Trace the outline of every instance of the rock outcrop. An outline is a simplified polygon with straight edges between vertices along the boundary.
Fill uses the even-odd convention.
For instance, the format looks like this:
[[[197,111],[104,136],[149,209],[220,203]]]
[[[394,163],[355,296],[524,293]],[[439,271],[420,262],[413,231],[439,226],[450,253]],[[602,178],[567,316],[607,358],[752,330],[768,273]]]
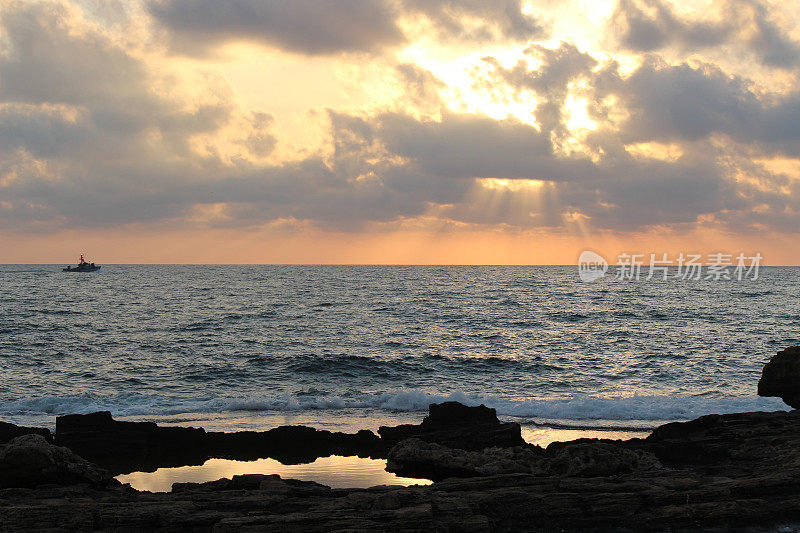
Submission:
[[[431,479],[437,481],[452,477],[473,477],[499,474],[524,473],[544,475],[547,470],[543,449],[530,447],[486,448],[480,451],[470,451],[449,447],[415,438],[404,440],[392,447],[388,454],[387,470],[402,476]]]
[[[800,411],[778,412],[761,412],[709,415],[687,422],[670,423],[657,428],[645,439],[634,439],[622,442],[628,448],[651,452],[665,465],[675,468],[688,468],[708,474],[736,477],[757,476],[775,469],[777,465],[800,464]]]
[[[446,402],[439,404],[430,404],[429,415],[418,425],[406,424],[393,427],[381,426],[378,431],[384,443],[388,448],[406,439],[413,438],[453,448],[478,451],[488,447],[510,447],[527,445],[521,436],[521,429],[518,423],[501,423],[496,416],[496,411],[485,406],[469,407],[457,402]]]
[[[102,487],[115,482],[109,473],[75,454],[67,448],[50,444],[41,434],[27,434],[11,440],[0,451],[0,487],[33,487],[45,484],[69,485],[84,483]]]
[[[297,464],[311,462],[320,457],[335,455],[370,457],[381,457],[385,456],[384,447],[377,435],[367,430],[361,430],[354,434],[326,431],[304,426],[281,426],[264,432],[238,432],[232,433],[212,432],[206,433],[207,453],[213,457],[247,460],[268,457],[278,460],[285,464]]]
[[[385,449],[378,436],[366,430],[351,434],[321,430],[303,426],[283,426],[260,432],[249,431],[229,433],[205,431],[201,428],[163,427],[151,422],[114,421],[110,412],[105,411],[83,415],[70,415],[58,417],[56,421],[56,442],[69,448],[80,455],[116,473],[153,470],[160,467],[198,465],[213,457],[241,460],[251,460],[259,458],[273,458],[287,464],[311,462],[317,458],[333,455],[385,456]]]
[[[793,346],[779,352],[764,366],[761,377],[758,383],[758,395],[768,397],[779,397],[787,404],[793,408],[800,408],[800,346]]]
[[[0,446],[17,437],[28,434],[38,434],[45,438],[48,442],[52,442],[53,438],[49,430],[45,428],[26,427],[4,422],[0,422]]]
[[[316,495],[326,495],[333,489],[329,487],[315,482],[289,479],[284,480],[278,475],[247,474],[243,475],[235,475],[230,479],[226,478],[202,483],[174,483],[172,489],[172,493],[220,492],[236,490],[258,490],[272,493]]]
[[[198,465],[213,457],[241,460],[273,458],[287,464],[309,463],[319,457],[338,455],[385,458],[390,447],[405,439],[415,438],[453,448],[478,451],[488,447],[526,446],[518,423],[500,423],[495,411],[484,406],[468,407],[456,402],[447,402],[440,404],[431,404],[428,416],[418,425],[404,425],[380,428],[381,437],[364,429],[354,434],[327,431],[303,426],[282,426],[265,431],[207,432],[201,428],[163,427],[151,422],[115,421],[109,411],[80,415],[57,416],[55,442],[117,474],[173,466]]]
[[[479,452],[456,449],[412,438],[400,442],[391,449],[388,455],[387,470],[403,476],[428,478],[437,481],[452,477],[472,477],[520,473],[540,476],[585,477],[611,476],[654,471],[664,467],[651,452],[628,448],[619,442],[586,441],[545,449],[534,446],[502,448],[487,448]]]
[[[79,455],[118,473],[129,472],[135,470],[153,470],[159,467],[203,464],[207,457],[205,446],[205,431],[201,428],[161,427],[151,422],[130,422],[113,420],[111,413],[107,411],[88,414],[59,416],[56,420],[55,442],[59,445],[67,447]]]
[[[545,458],[546,469],[544,473],[549,476],[572,477],[604,477],[657,472],[664,468],[652,452],[635,449],[631,449],[620,442],[592,441],[588,440],[565,446],[547,447]]]

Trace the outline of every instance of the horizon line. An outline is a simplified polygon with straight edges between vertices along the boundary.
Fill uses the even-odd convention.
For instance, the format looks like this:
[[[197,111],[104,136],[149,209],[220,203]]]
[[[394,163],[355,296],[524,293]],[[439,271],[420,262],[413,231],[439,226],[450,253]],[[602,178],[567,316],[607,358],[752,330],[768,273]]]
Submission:
[[[421,266],[444,267],[491,266],[548,266],[577,267],[578,263],[560,264],[536,263],[254,263],[216,263],[194,262],[181,263],[169,262],[135,263],[123,263],[105,262],[99,266],[109,265],[118,266],[148,266],[152,265],[163,266]],[[0,266],[59,266],[65,263],[22,263],[0,262]],[[767,265],[761,264],[758,268],[783,267],[800,267],[800,264],[773,264]],[[648,269],[650,264],[641,264],[641,269]],[[609,267],[616,267],[621,265],[609,263]],[[676,269],[679,265],[666,265]],[[703,267],[712,263],[702,263]],[[736,265],[724,265],[732,268]]]

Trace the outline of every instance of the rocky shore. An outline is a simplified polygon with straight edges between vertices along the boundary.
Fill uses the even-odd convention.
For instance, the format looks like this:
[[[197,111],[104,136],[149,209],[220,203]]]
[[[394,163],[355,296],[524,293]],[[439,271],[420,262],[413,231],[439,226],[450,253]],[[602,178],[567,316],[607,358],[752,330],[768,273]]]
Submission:
[[[800,414],[796,411],[705,416],[688,422],[665,424],[646,438],[621,441],[586,439],[537,447],[522,441],[519,424],[499,422],[493,409],[449,403],[431,405],[429,414],[420,424],[380,428],[377,435],[369,431],[347,434],[289,425],[261,432],[218,433],[192,428],[160,427],[152,423],[115,421],[108,412],[58,417],[55,435],[44,429],[0,424],[0,530],[301,530],[306,531],[361,530],[447,531],[658,530],[725,529],[768,530],[800,524]],[[168,466],[200,464],[212,456],[244,460],[270,456],[285,463],[308,462],[327,455],[352,455],[387,459],[387,470],[436,481],[430,486],[334,489],[315,483],[250,474],[201,484],[177,483],[169,493],[139,492],[114,480],[116,474]],[[800,396],[800,349],[783,350],[765,369],[758,391],[793,401]]]

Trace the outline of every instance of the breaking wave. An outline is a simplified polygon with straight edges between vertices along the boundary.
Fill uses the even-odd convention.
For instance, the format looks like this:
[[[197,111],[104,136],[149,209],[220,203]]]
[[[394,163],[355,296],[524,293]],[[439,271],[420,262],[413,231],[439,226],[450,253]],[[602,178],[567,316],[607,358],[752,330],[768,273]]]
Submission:
[[[601,397],[589,395],[575,395],[569,398],[513,400],[489,396],[484,397],[458,392],[450,394],[432,394],[424,391],[411,390],[391,393],[371,394],[355,394],[349,397],[286,394],[272,397],[210,398],[187,401],[137,394],[125,394],[105,398],[88,395],[32,398],[0,403],[0,419],[49,416],[107,410],[116,416],[155,416],[194,413],[222,413],[236,411],[283,411],[361,409],[412,412],[425,412],[431,402],[456,401],[469,405],[483,404],[495,408],[500,416],[517,418],[537,423],[559,421],[578,426],[591,421],[615,422],[626,426],[633,422],[656,422],[692,419],[702,415],[752,411],[772,411],[789,409],[781,400],[774,398],[749,397],[711,398],[699,396],[649,396]]]

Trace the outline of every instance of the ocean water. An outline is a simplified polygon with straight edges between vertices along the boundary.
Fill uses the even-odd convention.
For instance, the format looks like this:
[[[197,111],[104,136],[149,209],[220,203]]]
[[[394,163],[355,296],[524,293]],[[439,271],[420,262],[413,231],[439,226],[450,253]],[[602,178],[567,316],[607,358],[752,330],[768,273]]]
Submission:
[[[666,421],[690,419],[703,414],[787,408],[779,399],[756,397],[756,386],[763,364],[779,349],[800,343],[799,267],[765,267],[756,281],[615,280],[611,275],[592,283],[581,283],[575,266],[187,266],[106,265],[98,274],[67,274],[55,265],[4,265],[0,269],[0,421],[53,426],[56,414],[110,410],[117,418],[144,419],[228,429],[250,428],[289,422],[331,427],[378,426],[375,422],[419,420],[430,402],[451,399],[495,407],[500,415],[532,427],[646,429]]]

